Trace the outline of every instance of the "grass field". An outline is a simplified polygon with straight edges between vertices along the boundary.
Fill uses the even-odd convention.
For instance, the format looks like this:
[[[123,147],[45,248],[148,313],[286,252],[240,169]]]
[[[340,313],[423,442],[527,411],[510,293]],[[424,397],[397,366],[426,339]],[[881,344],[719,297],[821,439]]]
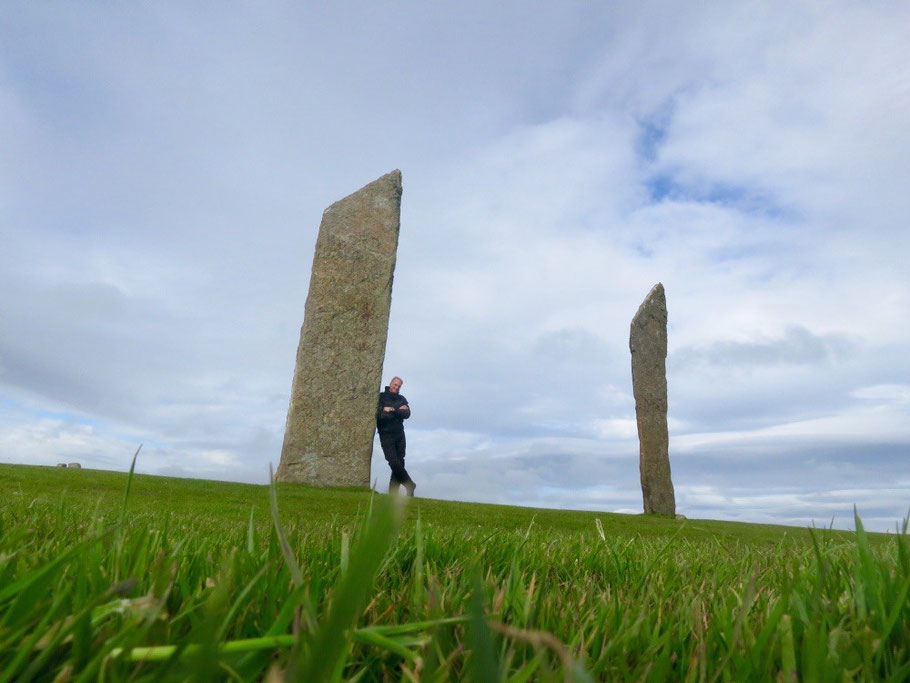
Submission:
[[[404,506],[361,490],[323,490],[287,485],[273,487],[0,464],[0,681],[270,680],[608,680],[783,681],[910,680],[910,560],[907,535],[851,533],[731,523],[533,509],[414,499]]]

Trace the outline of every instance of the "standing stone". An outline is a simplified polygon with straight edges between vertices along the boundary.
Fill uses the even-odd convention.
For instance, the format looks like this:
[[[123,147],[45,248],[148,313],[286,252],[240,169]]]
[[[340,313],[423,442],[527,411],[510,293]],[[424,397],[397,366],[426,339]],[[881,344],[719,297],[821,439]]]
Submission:
[[[294,376],[280,464],[277,473],[277,480],[324,486],[369,486],[375,417],[387,336],[393,278],[400,226],[401,174],[397,169],[328,207],[324,212],[317,239]]]
[[[630,343],[633,389],[636,406],[637,422],[640,445],[640,473],[645,513],[675,515],[675,497],[671,477],[668,449],[666,360],[667,350],[667,313],[665,293],[662,283],[657,283],[640,306],[631,324]]]
[[[73,469],[81,469],[81,464],[77,462],[72,462],[68,464],[68,468]]]

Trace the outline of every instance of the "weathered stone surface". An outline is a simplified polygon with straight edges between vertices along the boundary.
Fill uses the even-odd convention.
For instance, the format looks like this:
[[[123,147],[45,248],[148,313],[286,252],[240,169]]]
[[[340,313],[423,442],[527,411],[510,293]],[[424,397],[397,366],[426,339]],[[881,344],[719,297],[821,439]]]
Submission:
[[[68,468],[75,469],[81,469],[81,464],[77,462],[72,462],[67,465]]]
[[[65,468],[67,467],[66,463],[58,463],[56,466],[56,467],[61,468]]]
[[[392,286],[400,226],[401,174],[397,169],[328,207],[324,212],[317,240],[296,365],[280,463],[276,479],[325,486],[369,486],[370,468],[377,401],[386,346]]]
[[[633,386],[640,444],[640,473],[645,513],[675,515],[675,497],[671,477],[668,449],[666,359],[667,351],[667,309],[663,284],[657,283],[648,294],[631,323],[630,344]]]

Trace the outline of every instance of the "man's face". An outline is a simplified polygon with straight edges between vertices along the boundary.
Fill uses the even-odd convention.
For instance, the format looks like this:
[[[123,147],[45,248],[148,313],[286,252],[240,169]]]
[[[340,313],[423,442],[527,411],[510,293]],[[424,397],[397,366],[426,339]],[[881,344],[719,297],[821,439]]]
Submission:
[[[399,393],[400,388],[402,385],[402,381],[398,378],[394,378],[390,383],[389,387],[389,391],[395,394]]]

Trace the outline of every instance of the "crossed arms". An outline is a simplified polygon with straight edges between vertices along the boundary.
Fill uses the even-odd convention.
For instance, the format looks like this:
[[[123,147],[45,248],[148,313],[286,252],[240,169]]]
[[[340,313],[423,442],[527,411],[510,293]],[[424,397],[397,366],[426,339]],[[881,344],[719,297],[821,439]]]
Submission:
[[[380,415],[380,419],[387,419],[394,416],[395,413],[399,413],[402,419],[407,419],[410,415],[410,410],[408,404],[405,403],[397,408],[389,406],[384,406]]]

